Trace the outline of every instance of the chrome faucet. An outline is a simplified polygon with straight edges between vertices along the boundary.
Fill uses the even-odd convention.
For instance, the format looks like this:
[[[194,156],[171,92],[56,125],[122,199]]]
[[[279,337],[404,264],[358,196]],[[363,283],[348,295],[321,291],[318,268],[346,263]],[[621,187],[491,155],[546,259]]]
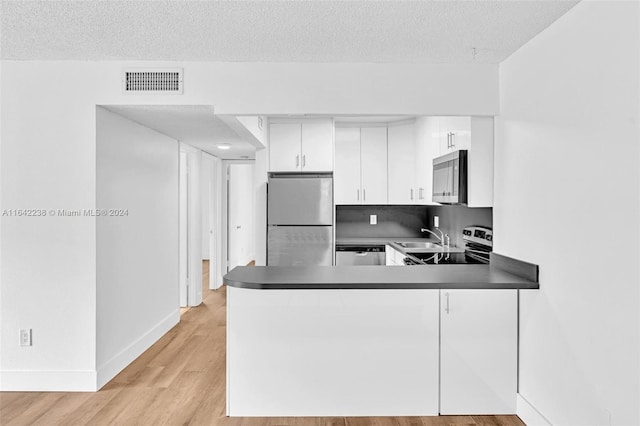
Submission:
[[[421,232],[427,232],[435,236],[439,241],[443,247],[448,247],[449,245],[449,241],[448,233],[446,236],[438,227],[434,228],[441,234],[439,235],[438,235],[434,232],[426,228],[421,228]]]

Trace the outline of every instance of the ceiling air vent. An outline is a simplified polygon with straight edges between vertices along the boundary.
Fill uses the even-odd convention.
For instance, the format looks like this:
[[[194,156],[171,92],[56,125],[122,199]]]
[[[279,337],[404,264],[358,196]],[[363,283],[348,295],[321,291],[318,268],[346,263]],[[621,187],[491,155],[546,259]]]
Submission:
[[[136,93],[145,94],[149,93],[170,94],[183,94],[183,70],[180,68],[170,68],[168,69],[134,69],[124,70],[123,81],[123,91],[126,93]]]

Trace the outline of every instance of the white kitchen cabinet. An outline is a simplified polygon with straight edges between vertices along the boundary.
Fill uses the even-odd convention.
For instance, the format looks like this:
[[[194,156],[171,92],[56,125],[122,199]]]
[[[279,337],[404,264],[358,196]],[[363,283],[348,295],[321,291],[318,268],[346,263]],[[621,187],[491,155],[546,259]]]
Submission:
[[[279,172],[321,172],[333,170],[333,121],[328,119],[299,122],[270,123],[270,139],[269,143],[270,171]]]
[[[467,177],[468,181],[467,204],[470,207],[493,207],[494,165],[494,121],[493,117],[471,117],[471,144],[468,150],[468,164]]]
[[[432,202],[432,189],[433,169],[432,160],[439,155],[439,117],[425,116],[416,118],[415,131],[415,158],[414,158],[416,174],[416,196],[417,200],[416,204],[427,205],[432,205],[437,203]]]
[[[329,171],[333,170],[333,139],[334,129],[332,121],[312,121],[302,123],[301,130],[301,161],[302,171],[308,172],[317,171]]]
[[[361,128],[361,172],[362,204],[387,204],[387,127]]]
[[[298,123],[278,123],[276,124],[270,124],[270,140],[269,145],[270,171],[282,171],[284,172],[300,170],[301,125]]]
[[[471,143],[471,117],[467,116],[444,116],[442,117],[436,117],[439,130],[438,129],[439,150],[441,156],[456,150],[466,150],[470,149]]]
[[[440,415],[466,414],[512,414],[516,412],[517,374],[517,290],[441,290],[440,329],[440,374],[441,378],[440,393]]]
[[[370,128],[336,128],[336,147],[334,181],[334,199],[336,204],[387,204],[387,127],[374,127]]]
[[[360,182],[360,128],[335,128],[336,146],[334,180],[334,198],[335,204],[360,204],[361,200],[360,193],[361,189]]]
[[[407,123],[389,125],[388,130],[388,204],[419,204],[418,189],[416,182],[416,161],[415,163],[416,152],[415,121]]]

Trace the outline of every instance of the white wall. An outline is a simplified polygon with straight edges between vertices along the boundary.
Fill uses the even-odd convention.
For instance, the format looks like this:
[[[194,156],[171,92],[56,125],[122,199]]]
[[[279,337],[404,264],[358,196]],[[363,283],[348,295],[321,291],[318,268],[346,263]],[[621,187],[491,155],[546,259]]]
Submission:
[[[179,321],[179,261],[178,238],[179,200],[179,142],[99,107],[97,111],[97,205],[99,209],[126,209],[126,216],[101,217],[97,218],[97,355],[98,389],[138,356]]]
[[[94,390],[96,381],[96,219],[91,217],[59,217],[50,215],[41,218],[25,217],[1,217],[2,304],[0,308],[2,349],[0,371],[3,390]],[[92,209],[96,204],[95,92],[100,85],[93,79],[79,75],[81,69],[67,68],[43,64],[11,64],[4,61],[2,76],[2,104],[12,108],[2,108],[1,160],[2,209]],[[19,347],[16,336],[19,328],[33,328],[33,347]]]
[[[495,166],[494,251],[540,265],[540,291],[521,291],[520,394],[554,425],[640,425],[639,278],[639,139],[639,14],[637,2],[599,2],[583,1],[500,65],[501,114],[496,127]]]
[[[2,92],[1,135],[0,191],[2,208],[89,209],[96,205],[96,105],[213,105],[217,114],[257,115],[306,113],[313,114],[468,114],[491,115],[498,112],[497,65],[327,64],[291,64],[136,62],[40,61],[3,61],[1,79]],[[92,218],[24,218],[1,217],[0,222],[0,244],[2,271],[0,317],[1,325],[0,382],[3,390],[18,389],[93,390],[96,382],[96,220]],[[123,94],[121,90],[122,68],[143,66],[184,66],[184,95],[159,95]],[[19,328],[34,328],[34,345],[29,348],[18,347],[16,336]]]

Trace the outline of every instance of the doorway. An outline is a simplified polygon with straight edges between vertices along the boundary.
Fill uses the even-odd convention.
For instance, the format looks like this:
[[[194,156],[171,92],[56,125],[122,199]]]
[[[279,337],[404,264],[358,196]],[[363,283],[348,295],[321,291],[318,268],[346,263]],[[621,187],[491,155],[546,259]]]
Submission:
[[[201,166],[201,185],[202,211],[202,284],[203,296],[210,290],[214,290],[222,286],[222,272],[223,262],[220,248],[221,242],[221,180],[220,175],[221,169],[221,159],[202,151]]]
[[[254,223],[255,219],[254,184],[254,162],[227,162],[227,189],[226,193],[227,203],[227,237],[226,241],[227,271],[239,266],[245,266],[251,264],[255,261]]]

